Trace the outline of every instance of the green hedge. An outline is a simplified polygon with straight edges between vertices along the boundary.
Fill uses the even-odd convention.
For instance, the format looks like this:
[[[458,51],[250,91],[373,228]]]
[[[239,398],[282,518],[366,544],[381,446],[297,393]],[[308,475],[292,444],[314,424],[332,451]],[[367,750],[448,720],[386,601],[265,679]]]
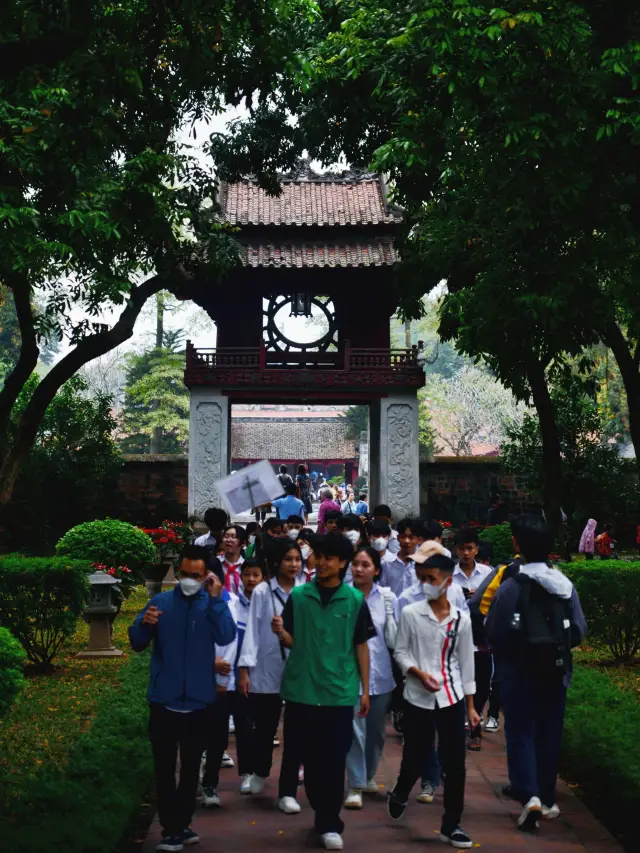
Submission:
[[[569,576],[576,587],[587,622],[589,639],[598,641],[608,646],[615,660],[626,661],[633,659],[640,651],[640,562],[610,561],[599,560],[562,564],[558,567]]]
[[[579,784],[584,791],[590,804],[612,830],[626,836],[629,841],[637,834],[636,821],[640,790],[640,704],[633,692],[620,690],[609,675],[584,665],[576,666],[567,702],[561,771],[564,778]]]
[[[148,654],[134,655],[120,668],[117,682],[103,696],[90,729],[77,739],[64,766],[47,765],[32,781],[24,797],[12,805],[11,813],[0,817],[0,848],[15,853],[50,853],[52,846],[67,853],[112,853],[119,848],[119,843],[134,825],[145,797],[151,789],[153,780],[153,761],[147,735],[148,707],[146,696],[149,661]]]
[[[480,533],[481,540],[490,542],[493,546],[493,554],[492,561],[495,566],[510,561],[513,557],[513,548],[511,524],[505,523],[488,527]]]
[[[0,717],[4,716],[12,704],[15,698],[24,685],[23,667],[26,661],[26,655],[20,644],[6,628],[0,628]]]
[[[0,558],[0,624],[9,629],[22,645],[30,661],[41,668],[49,667],[60,649],[74,633],[77,619],[84,610],[89,588],[88,577],[90,566],[87,562],[60,558],[33,558],[10,555]]]
[[[141,582],[147,565],[156,561],[156,548],[148,535],[134,525],[127,522],[108,519],[80,524],[70,530],[61,538],[56,547],[56,553],[61,556],[87,560],[110,567],[127,566],[134,574]]]

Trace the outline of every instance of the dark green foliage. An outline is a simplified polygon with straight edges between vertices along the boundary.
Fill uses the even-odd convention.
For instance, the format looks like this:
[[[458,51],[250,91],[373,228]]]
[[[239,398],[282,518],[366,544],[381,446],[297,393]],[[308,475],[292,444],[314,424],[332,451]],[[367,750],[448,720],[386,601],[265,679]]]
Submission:
[[[108,519],[83,523],[71,529],[61,538],[56,547],[56,553],[61,556],[66,556],[76,559],[86,560],[111,567],[127,566],[135,575],[141,576],[147,564],[155,561],[156,550],[149,536],[131,523]]]
[[[103,697],[89,731],[78,738],[63,766],[53,764],[45,765],[20,800],[12,806],[11,813],[0,818],[0,849],[17,853],[50,853],[53,845],[66,853],[113,853],[138,816],[143,799],[152,786],[153,774],[152,758],[147,736],[148,710],[146,691],[148,676],[148,654],[133,657],[120,670],[118,679]]]
[[[585,793],[588,801],[610,828],[626,837],[629,850],[637,848],[631,839],[636,832],[637,806],[640,799],[640,705],[633,693],[620,690],[613,681],[610,675],[585,666],[577,666],[568,695],[564,732],[561,770],[563,777],[572,782],[577,782]]]
[[[86,520],[106,515],[114,491],[121,458],[112,436],[116,424],[111,411],[111,398],[105,395],[86,397],[86,380],[76,375],[60,389],[47,409],[37,434],[34,445],[22,466],[10,504],[3,511],[3,547],[10,551],[16,550],[34,554],[50,554],[59,538],[72,526]],[[17,420],[38,384],[38,377],[32,376],[20,397],[13,414],[11,433],[18,432]]]
[[[607,646],[616,661],[630,661],[640,652],[640,562],[610,561],[588,561],[560,565],[561,569],[570,577],[578,592],[587,623],[589,638],[601,642]]]
[[[6,628],[0,628],[0,718],[6,713],[24,684],[23,670],[26,659],[26,655],[20,644]]]
[[[493,564],[496,565],[507,562],[513,558],[513,549],[511,525],[508,523],[487,527],[481,534],[481,539],[490,542],[493,546]]]
[[[357,442],[360,438],[362,431],[367,432],[369,427],[369,407],[365,405],[357,405],[355,406],[350,406],[340,417],[344,419],[347,423],[347,437]]]
[[[89,564],[85,561],[56,558],[29,558],[13,555],[0,557],[0,624],[8,628],[23,646],[30,661],[41,668],[48,668],[61,648],[74,633],[77,619],[84,610],[88,587]]]

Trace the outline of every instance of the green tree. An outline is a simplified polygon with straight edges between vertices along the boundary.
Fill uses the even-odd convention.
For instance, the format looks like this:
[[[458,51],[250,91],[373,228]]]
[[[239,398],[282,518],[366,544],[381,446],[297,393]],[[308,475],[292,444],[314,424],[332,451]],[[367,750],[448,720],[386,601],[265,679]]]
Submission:
[[[40,424],[33,447],[20,472],[11,502],[6,509],[2,530],[3,548],[35,554],[49,554],[55,543],[68,528],[79,522],[106,515],[112,510],[116,476],[121,464],[121,458],[113,437],[116,424],[111,409],[111,398],[100,395],[90,398],[86,396],[87,384],[81,377],[77,376],[68,381],[55,396]],[[19,428],[21,407],[26,406],[38,383],[37,376],[32,376],[18,401],[10,427],[12,431]]]
[[[127,341],[145,300],[161,289],[177,290],[189,283],[195,271],[213,280],[238,259],[237,247],[203,202],[216,196],[212,173],[176,135],[182,127],[221,112],[224,106],[264,99],[291,58],[298,30],[314,7],[309,0],[266,0],[260,3],[232,3],[216,0],[15,0],[0,7],[0,149],[1,153],[0,218],[4,227],[0,257],[0,281],[12,291],[21,332],[21,352],[0,393],[0,507],[8,504],[20,468],[36,438],[47,407],[65,382],[85,364]],[[73,348],[50,369],[20,412],[20,426],[9,441],[9,420],[36,364],[42,334],[68,334]],[[122,313],[110,329],[98,321],[101,309],[122,307]],[[46,311],[36,315],[32,309],[34,292],[46,294]],[[83,309],[86,318],[79,320],[71,307]]]

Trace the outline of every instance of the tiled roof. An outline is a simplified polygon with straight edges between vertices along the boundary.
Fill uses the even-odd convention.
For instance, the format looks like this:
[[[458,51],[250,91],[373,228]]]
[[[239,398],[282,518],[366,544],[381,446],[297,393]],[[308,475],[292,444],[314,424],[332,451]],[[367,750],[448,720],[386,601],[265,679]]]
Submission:
[[[243,266],[258,267],[283,267],[287,268],[318,267],[363,267],[392,265],[398,260],[391,237],[373,237],[346,243],[303,242],[297,243],[275,243],[258,241],[241,241],[241,258]]]
[[[322,226],[345,225],[371,225],[400,223],[402,217],[399,211],[386,207],[379,180],[373,179],[350,181],[283,181],[281,196],[270,196],[253,181],[247,180],[225,185],[221,198],[223,220],[235,225],[318,225]]]
[[[304,423],[289,421],[242,422],[232,421],[231,455],[233,459],[256,459],[289,460],[293,462],[303,462],[307,460],[340,459],[352,459],[356,457],[355,442],[347,437],[347,423],[333,418],[332,422]]]

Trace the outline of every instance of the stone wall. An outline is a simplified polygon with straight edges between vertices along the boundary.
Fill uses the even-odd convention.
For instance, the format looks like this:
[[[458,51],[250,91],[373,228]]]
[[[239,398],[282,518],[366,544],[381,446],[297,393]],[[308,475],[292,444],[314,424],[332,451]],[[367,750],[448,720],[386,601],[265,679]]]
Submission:
[[[504,512],[506,516],[513,516],[532,508],[533,504],[521,484],[514,475],[504,475],[498,458],[492,457],[437,457],[432,461],[420,463],[420,501],[422,517],[451,521],[455,527],[472,520],[486,523],[493,497],[498,491],[505,502]]]
[[[420,463],[420,503],[422,516],[451,521],[457,526],[471,520],[486,522],[492,496],[498,490],[503,497],[507,514],[514,515],[526,510],[531,504],[521,486],[512,475],[503,475],[497,458],[475,457],[438,457],[433,461]],[[154,526],[166,518],[185,518],[187,514],[188,460],[184,455],[127,455],[119,481],[111,515],[140,525]]]

